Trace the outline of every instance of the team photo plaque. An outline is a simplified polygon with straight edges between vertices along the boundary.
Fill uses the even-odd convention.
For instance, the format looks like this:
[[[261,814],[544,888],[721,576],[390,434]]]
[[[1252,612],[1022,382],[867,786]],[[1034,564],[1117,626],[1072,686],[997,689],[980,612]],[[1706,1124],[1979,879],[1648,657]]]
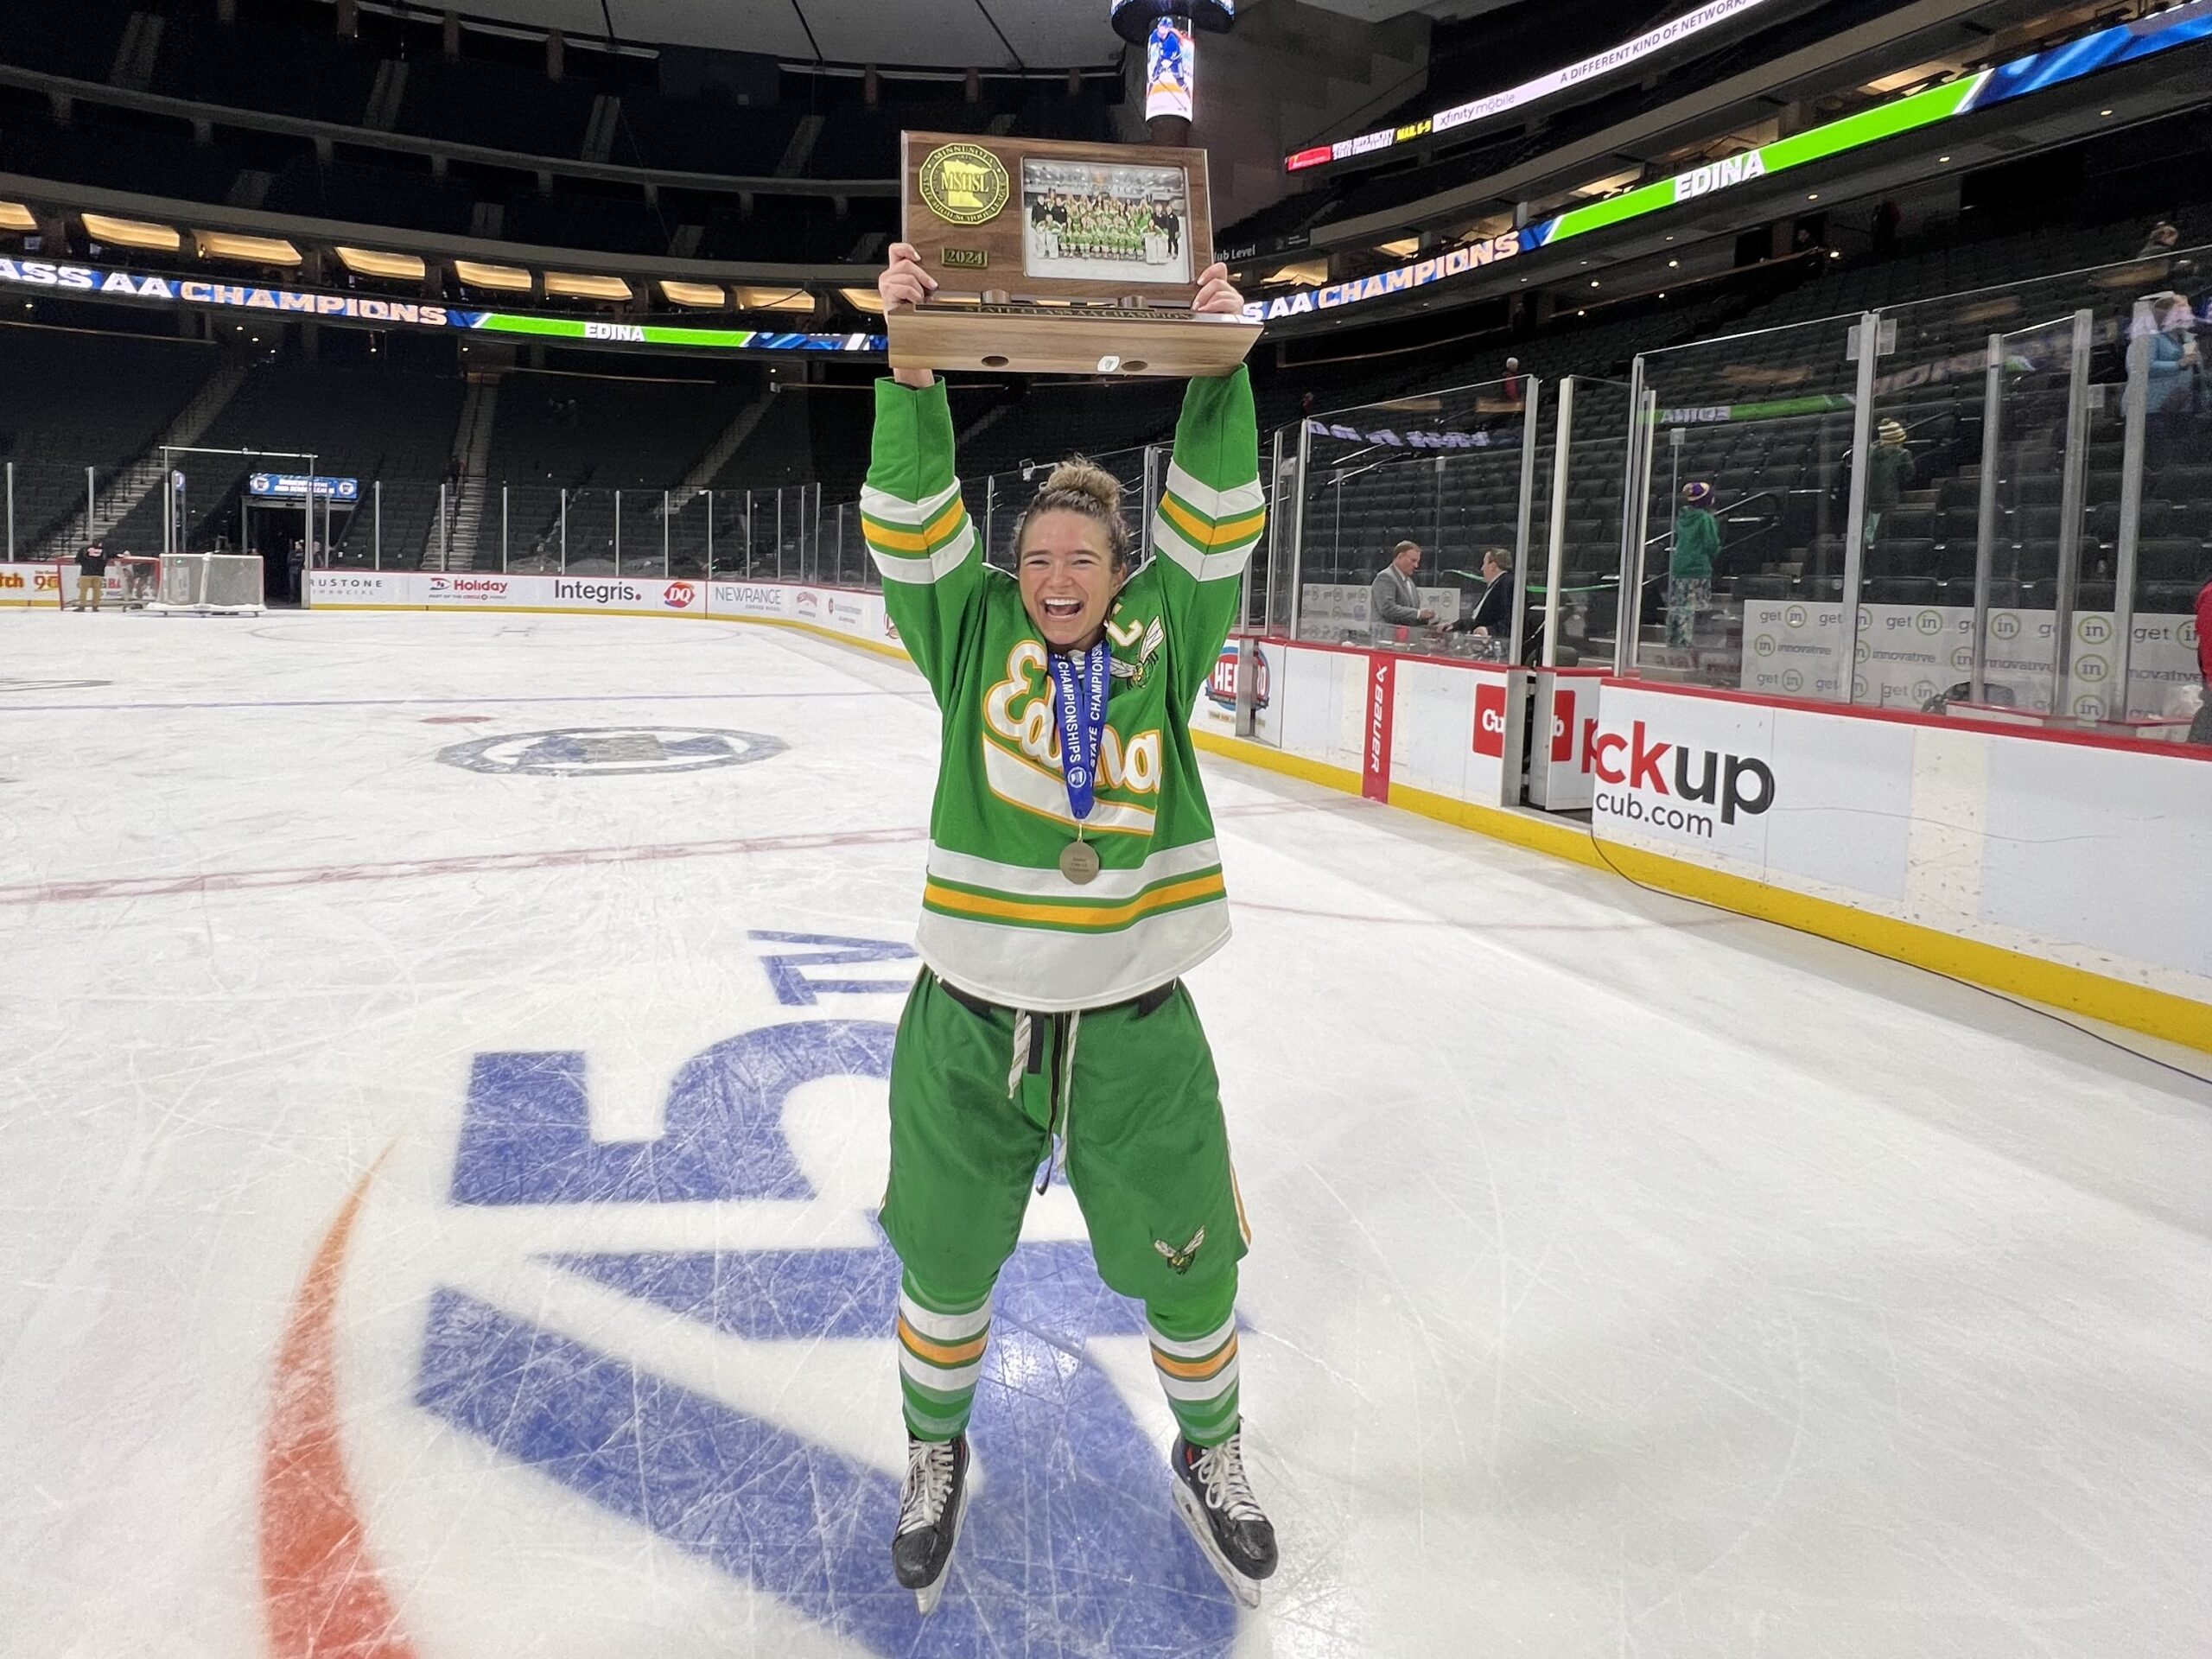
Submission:
[[[1183,377],[1224,373],[1247,355],[1261,327],[1240,317],[1192,313],[1196,282],[1212,257],[1205,151],[1194,149],[1075,143],[988,135],[903,134],[904,234],[939,286],[927,303],[886,316],[891,363],[897,367],[1043,373],[1110,373]]]

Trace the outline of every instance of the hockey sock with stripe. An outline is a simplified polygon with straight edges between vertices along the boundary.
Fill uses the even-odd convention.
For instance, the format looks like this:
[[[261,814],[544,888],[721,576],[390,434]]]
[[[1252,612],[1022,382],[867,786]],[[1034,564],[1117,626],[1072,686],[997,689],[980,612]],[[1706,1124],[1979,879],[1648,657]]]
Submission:
[[[1238,1347],[1232,1282],[1205,1300],[1169,1305],[1156,1301],[1147,1303],[1147,1328],[1154,1368],[1185,1440],[1198,1446],[1217,1446],[1236,1432],[1239,1424]]]
[[[990,1317],[988,1287],[978,1297],[949,1298],[918,1286],[911,1273],[902,1273],[897,1328],[903,1413],[909,1432],[918,1440],[947,1440],[965,1432],[986,1344]]]

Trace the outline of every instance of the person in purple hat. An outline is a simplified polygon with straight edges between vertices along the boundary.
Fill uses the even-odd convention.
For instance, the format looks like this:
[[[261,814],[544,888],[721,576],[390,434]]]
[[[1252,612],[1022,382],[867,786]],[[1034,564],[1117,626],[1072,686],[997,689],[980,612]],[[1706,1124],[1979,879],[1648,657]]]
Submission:
[[[1686,647],[1692,644],[1697,615],[1711,605],[1713,572],[1721,545],[1719,525],[1711,508],[1713,492],[1710,483],[1697,480],[1683,486],[1683,504],[1674,518],[1668,588],[1668,639],[1670,645]]]

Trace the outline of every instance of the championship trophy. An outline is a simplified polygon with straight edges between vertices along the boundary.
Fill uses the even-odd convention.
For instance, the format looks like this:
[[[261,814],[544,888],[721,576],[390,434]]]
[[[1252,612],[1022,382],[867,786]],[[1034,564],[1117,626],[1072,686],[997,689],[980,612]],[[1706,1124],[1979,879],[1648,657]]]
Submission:
[[[1205,378],[1225,373],[1243,361],[1262,331],[1256,321],[1191,310],[1198,276],[1211,261],[1211,222],[1204,150],[1188,148],[1080,143],[1010,137],[909,132],[903,135],[904,234],[939,286],[925,303],[886,315],[889,361],[894,368]]]

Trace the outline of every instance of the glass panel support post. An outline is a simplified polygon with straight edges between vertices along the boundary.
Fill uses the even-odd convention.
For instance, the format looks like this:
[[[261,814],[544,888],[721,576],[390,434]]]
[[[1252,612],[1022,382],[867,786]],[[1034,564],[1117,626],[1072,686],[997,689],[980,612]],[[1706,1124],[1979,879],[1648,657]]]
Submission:
[[[1983,435],[1978,512],[1969,697],[1977,703],[1986,701],[1988,619],[1993,579],[1997,530],[1999,471],[2000,463],[2005,352],[2003,336],[1993,333],[1987,339],[1984,397]]]
[[[1525,653],[1527,596],[1531,567],[1531,535],[1535,477],[1537,468],[1536,444],[1541,419],[1541,380],[1532,374],[1524,379],[1523,426],[1512,581],[1512,601],[1509,634],[1508,667],[1519,666]],[[1562,390],[1562,416],[1571,405],[1571,392]],[[1442,529],[1441,492],[1440,488],[1438,529]]]
[[[1644,359],[1641,353],[1632,362],[1630,383],[1630,425],[1624,455],[1624,509],[1616,612],[1615,674],[1625,677],[1633,671],[1641,624],[1642,574],[1649,504],[1645,481],[1649,475],[1652,430],[1648,416]]]
[[[2116,535],[2113,612],[2115,671],[2118,686],[2117,717],[2125,720],[2131,713],[2133,630],[2135,611],[2147,428],[2148,373],[2155,319],[2148,300],[2137,300],[2126,348],[2123,412],[2123,452],[2119,519]]]
[[[1293,480],[1294,500],[1289,554],[1288,639],[1298,639],[1302,617],[1302,575],[1307,479],[1310,462],[1311,425],[1301,417]]]
[[[1560,380],[1547,550],[1545,628],[1541,663],[1546,669],[1557,666],[1557,645],[1562,618],[1561,589],[1564,579],[1566,529],[1571,457],[1570,437],[1575,395],[1575,379],[1571,376]]]
[[[2073,313],[2056,586],[2053,607],[2053,674],[2049,707],[2054,715],[2065,712],[2065,695],[2071,677],[2075,623],[2081,563],[2081,535],[2088,467],[2088,381],[2094,330],[2093,313],[2085,308]]]
[[[1860,605],[1864,577],[1866,505],[1873,427],[1874,384],[1880,355],[1882,320],[1878,312],[1863,312],[1855,330],[1857,349],[1850,480],[1843,558],[1840,652],[1836,670],[1836,700],[1847,704],[1855,701]]]

